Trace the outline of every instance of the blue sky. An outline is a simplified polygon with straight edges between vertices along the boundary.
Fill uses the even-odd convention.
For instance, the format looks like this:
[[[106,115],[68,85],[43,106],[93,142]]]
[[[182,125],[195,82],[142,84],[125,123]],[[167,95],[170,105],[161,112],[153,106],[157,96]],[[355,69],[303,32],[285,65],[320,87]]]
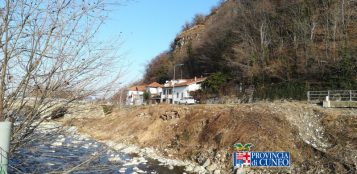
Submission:
[[[126,84],[140,79],[144,73],[145,65],[153,58],[162,52],[168,49],[171,43],[179,32],[186,21],[191,21],[195,14],[208,14],[212,7],[216,6],[219,2],[219,0],[136,0],[134,1],[130,1],[124,5],[115,7],[116,8],[109,12],[109,17],[108,19],[100,31],[99,36],[103,39],[109,39],[120,36],[122,43],[118,48],[125,59],[129,61],[129,65],[127,66],[126,75],[122,80]]]

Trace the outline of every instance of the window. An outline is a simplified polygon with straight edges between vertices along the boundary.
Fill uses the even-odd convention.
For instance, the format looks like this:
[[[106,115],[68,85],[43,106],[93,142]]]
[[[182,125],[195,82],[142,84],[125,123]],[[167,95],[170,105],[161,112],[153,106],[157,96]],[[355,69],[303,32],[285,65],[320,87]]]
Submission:
[[[177,91],[177,98],[179,98],[179,93]]]
[[[185,93],[181,93],[181,97],[183,100],[184,96],[183,98],[184,94]]]

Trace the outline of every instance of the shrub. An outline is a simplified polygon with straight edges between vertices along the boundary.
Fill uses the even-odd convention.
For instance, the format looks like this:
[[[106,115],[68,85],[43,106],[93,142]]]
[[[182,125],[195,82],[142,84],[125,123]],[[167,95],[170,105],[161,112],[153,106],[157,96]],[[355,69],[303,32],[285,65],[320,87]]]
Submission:
[[[145,102],[146,100],[146,102],[150,100],[151,96],[150,92],[145,91],[143,94],[143,98]]]
[[[113,105],[101,105],[104,113],[106,115],[111,114],[113,110]]]
[[[62,106],[60,107],[58,107],[54,109],[51,113],[51,119],[56,119],[64,117],[64,116],[68,111],[68,109],[66,107]]]
[[[189,141],[191,136],[190,132],[189,132],[186,128],[182,134],[182,139],[185,141]]]
[[[225,74],[221,72],[217,72],[212,74],[202,83],[205,92],[212,93],[218,93],[219,89],[231,79]]]

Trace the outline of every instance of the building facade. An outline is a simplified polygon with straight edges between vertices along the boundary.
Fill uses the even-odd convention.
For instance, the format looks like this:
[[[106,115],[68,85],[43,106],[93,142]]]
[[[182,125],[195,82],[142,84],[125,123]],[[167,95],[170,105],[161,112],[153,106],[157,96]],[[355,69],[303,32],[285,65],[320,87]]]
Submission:
[[[206,80],[206,78],[202,77],[204,78],[184,79],[175,80],[167,81],[163,86],[163,92],[161,96],[161,102],[171,103],[176,104],[181,100],[185,98],[190,97],[190,92],[195,91],[201,89],[201,85],[204,80]]]
[[[185,98],[190,97],[190,92],[195,91],[201,89],[201,84],[207,78],[201,77],[203,78],[186,79],[182,79],[166,81],[166,83],[162,85],[156,82],[154,82],[148,85],[143,85],[130,87],[128,93],[127,101],[127,105],[140,105],[148,103],[149,104],[168,103],[177,104],[181,100]],[[149,101],[144,101],[144,93],[149,93],[150,97]]]
[[[138,86],[134,86],[129,88],[128,91],[126,101],[126,105],[142,105],[144,100],[144,95],[143,97],[146,87],[144,85],[140,85]]]

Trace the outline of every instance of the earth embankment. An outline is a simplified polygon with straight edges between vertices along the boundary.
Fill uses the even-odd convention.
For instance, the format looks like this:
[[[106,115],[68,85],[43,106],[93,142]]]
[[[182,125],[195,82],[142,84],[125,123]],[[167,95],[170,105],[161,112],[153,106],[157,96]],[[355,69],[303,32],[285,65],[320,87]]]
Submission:
[[[250,143],[254,144],[253,151],[289,151],[292,159],[292,168],[285,171],[289,173],[355,173],[357,162],[357,110],[351,109],[324,109],[319,106],[298,102],[262,102],[261,103],[234,105],[195,105],[191,106],[175,105],[154,105],[120,109],[114,109],[113,113],[105,116],[75,119],[70,119],[67,123],[78,127],[80,131],[100,140],[108,140],[120,143],[134,144],[143,147],[152,147],[158,150],[167,157],[194,161],[203,166],[209,171],[220,169],[231,173],[233,145],[237,143]],[[274,173],[274,169],[261,169],[267,172]]]

